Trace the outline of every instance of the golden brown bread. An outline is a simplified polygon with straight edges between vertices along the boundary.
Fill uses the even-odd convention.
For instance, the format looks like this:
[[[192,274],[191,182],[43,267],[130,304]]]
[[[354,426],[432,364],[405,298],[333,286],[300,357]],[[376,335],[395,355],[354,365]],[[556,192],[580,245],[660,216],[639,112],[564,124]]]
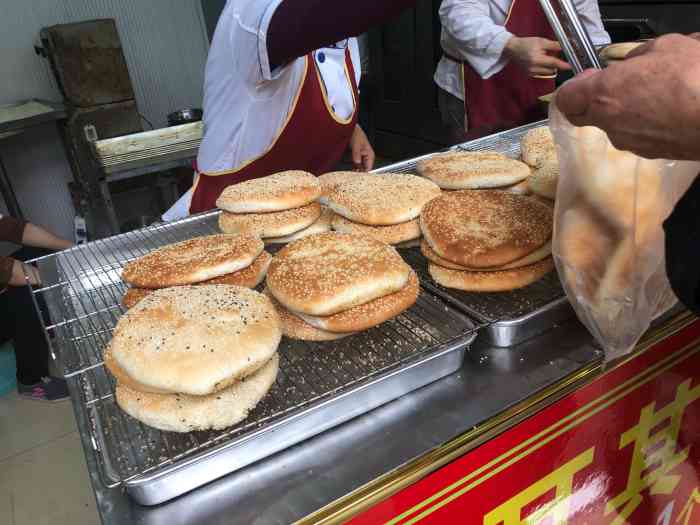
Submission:
[[[491,271],[511,269],[515,269],[531,265],[544,259],[552,254],[552,243],[549,241],[541,247],[524,257],[506,265],[490,268],[486,271]],[[422,254],[431,262],[444,268],[467,271],[484,271],[483,269],[476,269],[456,264],[441,257],[435,252],[424,239],[420,245]]]
[[[497,152],[471,152],[461,151],[438,155],[419,162],[417,166],[418,173],[434,182],[443,189],[453,190],[466,189],[479,189],[500,188],[516,184],[526,179],[530,175],[530,170],[527,165],[517,160],[511,159]]]
[[[528,197],[500,191],[475,190],[446,193],[427,204],[421,215],[421,229],[425,239],[433,250],[441,257],[462,266],[478,269],[486,269],[504,265],[525,257],[544,245],[552,236],[553,216],[552,209]]]
[[[552,200],[555,200],[559,175],[559,163],[557,158],[543,160],[538,167],[534,168],[532,174],[527,181],[530,191],[539,196]]]
[[[275,256],[269,268],[266,282],[270,291],[280,303],[290,310],[318,316],[332,315],[402,289],[408,281],[410,269],[395,249],[372,238],[333,232],[303,238],[288,245]]]
[[[523,162],[532,167],[538,166],[547,159],[556,158],[557,154],[555,143],[550,129],[546,126],[542,126],[528,131],[521,140],[521,155]]]
[[[287,244],[299,239],[320,233],[331,231],[331,222],[335,214],[332,210],[325,206],[321,206],[322,209],[320,217],[311,225],[304,229],[289,235],[280,237],[270,237],[265,239],[266,244]]]
[[[337,171],[324,174],[319,176],[318,180],[321,186],[321,196],[319,200],[322,204],[327,205],[328,199],[327,201],[328,195],[340,185],[347,182],[360,180],[359,177],[372,177],[376,175],[369,175],[365,173],[350,171]]]
[[[251,265],[264,249],[264,244],[259,238],[243,235],[222,235],[198,237],[159,248],[125,266],[122,273],[122,279],[134,287],[155,289],[199,283],[241,270]]]
[[[418,219],[395,225],[385,226],[371,226],[353,222],[339,215],[335,215],[332,222],[333,229],[340,232],[358,235],[365,235],[376,239],[387,244],[394,245],[416,239],[421,236],[420,224]]]
[[[262,238],[279,237],[291,235],[310,226],[320,218],[322,208],[318,202],[313,202],[308,205],[279,212],[259,213],[235,214],[224,211],[219,215],[219,228],[223,233],[246,234]]]
[[[406,286],[397,292],[380,297],[362,305],[354,307],[339,313],[327,317],[313,316],[301,313],[296,314],[307,323],[316,328],[331,332],[340,333],[355,332],[369,329],[395,317],[415,304],[420,290],[419,279],[412,269]]]
[[[224,285],[174,287],[156,291],[142,300],[120,318],[115,328],[110,346],[112,356],[121,369],[136,382],[156,391],[205,395],[221,390],[256,370],[269,360],[276,351],[281,337],[281,330],[279,318],[270,300],[257,292],[240,287]]]
[[[328,195],[328,205],[335,213],[355,222],[369,225],[380,226],[394,225],[410,221],[418,217],[423,206],[429,201],[441,193],[440,188],[432,182],[424,178],[408,174],[390,174],[385,174],[368,176],[339,185]]]
[[[133,417],[147,425],[161,430],[184,433],[198,430],[223,429],[231,426],[245,419],[249,413],[267,393],[276,380],[279,364],[279,356],[275,354],[255,372],[243,380],[234,383],[221,391],[209,395],[197,396],[182,394],[160,394],[140,392],[123,383],[117,383],[116,392],[116,401],[120,408]]]
[[[286,171],[265,177],[249,180],[227,187],[216,201],[217,208],[233,213],[263,213],[287,210],[305,206],[317,200],[321,194],[321,187],[316,177],[309,173],[301,171]]]
[[[264,250],[253,262],[251,266],[230,274],[225,275],[200,283],[196,283],[195,286],[202,285],[221,284],[239,286],[253,289],[264,280],[267,270],[272,259],[272,256]],[[134,288],[129,288],[123,297],[121,302],[125,309],[129,309],[136,305],[140,300],[153,293],[154,289]]]
[[[508,270],[472,272],[449,269],[430,263],[429,272],[433,279],[442,286],[471,292],[499,292],[510,291],[527,286],[539,280],[554,269],[553,258],[549,257],[532,265],[516,269]]]
[[[283,335],[291,339],[300,340],[321,342],[326,341],[332,341],[344,338],[354,334],[350,333],[335,333],[317,328],[307,323],[298,316],[293,314],[277,301],[267,288],[262,292],[268,296],[277,310],[281,320]]]

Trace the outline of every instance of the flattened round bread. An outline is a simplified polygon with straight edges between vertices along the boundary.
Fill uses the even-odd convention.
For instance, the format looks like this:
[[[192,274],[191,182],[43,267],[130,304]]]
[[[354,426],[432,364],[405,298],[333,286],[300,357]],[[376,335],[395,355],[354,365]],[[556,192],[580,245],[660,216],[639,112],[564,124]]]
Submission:
[[[245,235],[228,235],[222,234],[199,237],[159,248],[125,266],[122,273],[122,279],[134,287],[155,289],[199,283],[241,270],[251,265],[264,249],[264,243],[256,237]]]
[[[307,315],[302,313],[296,314],[313,327],[327,331],[340,333],[355,332],[369,329],[395,317],[415,304],[420,290],[419,279],[412,269],[408,283],[402,290],[373,300],[367,303],[333,315],[324,317]]]
[[[440,188],[429,180],[409,174],[383,174],[366,177],[339,185],[328,197],[328,205],[336,213],[354,222],[370,225],[379,226],[394,225],[410,221],[418,217],[424,205],[441,193]]]
[[[320,217],[312,224],[308,227],[301,230],[290,235],[279,237],[272,237],[264,239],[266,243],[275,244],[287,244],[299,239],[307,237],[311,235],[327,232],[331,230],[331,224],[332,220],[335,215],[334,212],[325,206],[321,206],[322,209]]]
[[[287,236],[293,234],[310,226],[317,221],[321,214],[321,206],[317,201],[308,205],[279,212],[263,213],[235,214],[223,211],[219,217],[219,227],[222,232],[246,234],[263,238]]]
[[[228,285],[239,286],[252,289],[258,286],[265,278],[272,256],[264,250],[254,261],[252,265],[242,270],[206,281],[199,283],[194,286],[203,285],[221,284]],[[140,300],[153,293],[154,289],[134,288],[129,288],[122,299],[122,304],[124,308],[129,309],[136,305]]]
[[[162,430],[182,433],[199,430],[217,430],[229,427],[247,418],[249,413],[268,392],[276,380],[279,366],[279,358],[276,353],[258,370],[243,380],[239,381],[216,393],[202,396],[194,396],[182,394],[160,394],[140,392],[120,383],[117,384],[116,393],[117,404],[129,415],[149,426]]]
[[[553,223],[553,209],[532,198],[500,191],[474,190],[447,193],[427,204],[421,215],[421,228],[426,241],[439,256],[461,266],[478,269],[487,269],[508,264],[524,257],[541,247],[551,238]]]
[[[439,284],[445,287],[472,292],[499,292],[510,291],[527,286],[537,281],[549,273],[554,268],[553,259],[549,257],[533,265],[511,270],[502,270],[491,272],[473,272],[448,269],[431,263],[429,265],[429,272],[432,278]]]
[[[419,162],[417,170],[421,175],[431,180],[442,188],[451,190],[500,188],[518,183],[526,179],[531,174],[528,166],[522,162],[507,157],[497,152],[462,152],[452,152],[427,159]]]
[[[541,247],[524,257],[506,265],[490,268],[486,271],[491,271],[511,269],[515,269],[531,265],[551,256],[552,252],[552,243],[551,240]],[[479,269],[471,268],[456,264],[441,257],[430,247],[428,243],[423,240],[420,245],[422,254],[431,262],[445,268],[466,271],[485,271]]]
[[[557,155],[553,136],[550,130],[547,126],[541,126],[527,132],[521,140],[521,155],[523,162],[532,167],[538,167],[542,161]]]
[[[329,316],[400,290],[405,286],[409,279],[410,269],[395,249],[372,238],[335,232],[329,232],[304,238],[286,246],[274,257],[269,269],[266,282],[270,291],[281,304],[292,311],[318,316]]]
[[[546,159],[537,168],[533,169],[533,173],[528,180],[528,184],[531,191],[535,194],[548,199],[555,200],[559,176],[559,163],[557,159]]]
[[[333,229],[340,232],[358,235],[366,235],[385,243],[394,245],[416,239],[421,236],[420,224],[418,219],[395,225],[385,226],[371,226],[353,222],[339,215],[335,215],[332,222]]]
[[[506,187],[500,189],[503,191],[508,191],[506,192],[522,195],[527,195],[531,194],[529,182],[531,176],[516,184]]]
[[[662,171],[665,161],[642,159],[631,153],[615,149],[608,141],[607,136],[602,130],[592,127],[575,128],[578,147],[574,152],[576,182],[588,202],[623,235],[631,234],[633,228],[638,243],[644,243],[658,232],[658,226],[664,219],[663,214],[666,208],[662,188]]]
[[[624,42],[620,43],[611,44],[602,49],[599,54],[600,58],[606,61],[622,60],[626,59],[627,55],[640,46],[645,44],[647,42]]]
[[[559,221],[553,248],[558,260],[560,274],[564,282],[572,292],[589,304],[593,304],[600,284],[604,277],[607,265],[615,250],[615,234],[612,229],[599,215],[594,209],[589,206],[579,204],[566,210]]]
[[[268,176],[247,181],[227,187],[216,201],[217,208],[233,213],[263,213],[287,210],[305,206],[317,200],[321,194],[321,186],[316,177],[309,173],[301,171],[287,171]]]
[[[332,341],[344,338],[354,334],[350,333],[335,333],[317,328],[307,323],[297,316],[291,313],[274,298],[267,288],[262,292],[271,299],[281,319],[283,335],[291,339],[299,340],[320,342],[325,341]]]
[[[130,309],[134,306],[140,301],[144,298],[152,293],[154,291],[151,289],[129,287],[121,300],[121,304],[126,310]]]
[[[269,360],[276,351],[281,337],[281,328],[279,318],[270,300],[257,292],[244,288],[225,285],[175,287],[156,291],[142,300],[120,318],[110,344],[113,358],[128,376],[140,384],[163,392],[205,395],[218,391],[253,372]]]
[[[337,171],[324,174],[319,176],[318,180],[321,185],[321,196],[319,200],[322,204],[327,205],[328,201],[328,196],[335,188],[344,183],[358,180],[362,177],[372,177],[376,175],[369,175],[365,173],[350,171]]]

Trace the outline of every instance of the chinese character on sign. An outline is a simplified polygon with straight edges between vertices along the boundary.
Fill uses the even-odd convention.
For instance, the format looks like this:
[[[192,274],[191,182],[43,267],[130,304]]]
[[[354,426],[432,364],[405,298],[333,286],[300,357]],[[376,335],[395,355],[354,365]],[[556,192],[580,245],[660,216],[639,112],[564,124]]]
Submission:
[[[551,523],[566,524],[569,516],[570,498],[573,488],[573,479],[576,473],[592,463],[595,448],[593,447],[584,452],[569,462],[524,490],[489,513],[484,518],[484,525],[518,525],[537,524],[548,518]],[[521,516],[524,507],[553,490],[555,491],[553,499],[538,508],[523,520]]]
[[[689,447],[679,451],[676,450],[683,414],[688,405],[700,397],[700,385],[690,390],[691,379],[678,386],[675,400],[663,408],[655,412],[655,403],[651,403],[643,408],[637,425],[623,434],[620,439],[619,450],[634,443],[631,465],[626,488],[606,505],[605,516],[618,512],[611,525],[621,525],[629,523],[629,518],[642,502],[642,492],[649,487],[651,495],[664,494],[671,494],[681,479],[679,475],[668,474],[688,458]]]

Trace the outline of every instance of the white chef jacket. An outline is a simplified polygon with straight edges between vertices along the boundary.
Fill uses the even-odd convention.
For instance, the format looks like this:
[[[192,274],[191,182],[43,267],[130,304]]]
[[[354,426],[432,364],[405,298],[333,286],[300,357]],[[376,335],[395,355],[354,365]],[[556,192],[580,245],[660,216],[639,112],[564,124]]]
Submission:
[[[487,79],[501,71],[508,61],[502,56],[505,45],[513,35],[504,28],[512,0],[443,0],[439,12],[442,25],[441,45],[446,54],[466,60],[482,78]],[[604,29],[597,0],[574,0],[574,4],[594,44],[601,45],[610,43],[610,37]],[[461,65],[443,55],[435,72],[434,80],[439,87],[464,101]]]
[[[305,61],[304,56],[274,70],[270,68],[267,47],[267,33],[273,15],[282,0],[228,0],[217,25],[206,64],[204,93],[204,134],[197,158],[199,172],[210,174],[231,171],[249,161],[259,157],[269,149],[286,121],[304,79]],[[338,118],[344,120],[352,115],[356,102],[346,75],[345,60],[345,48],[349,47],[358,86],[361,78],[361,63],[357,38],[351,38],[332,47],[316,50],[313,54],[325,86],[330,105]],[[191,189],[162,217],[168,222],[187,216],[192,195]]]

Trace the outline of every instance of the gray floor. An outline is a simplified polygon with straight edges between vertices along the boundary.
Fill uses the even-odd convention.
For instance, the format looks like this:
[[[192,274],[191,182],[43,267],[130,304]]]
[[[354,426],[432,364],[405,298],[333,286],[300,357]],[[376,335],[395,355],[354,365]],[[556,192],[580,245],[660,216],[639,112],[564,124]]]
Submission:
[[[100,524],[72,409],[70,402],[46,403],[21,399],[14,393],[0,397],[0,525],[27,525]]]

